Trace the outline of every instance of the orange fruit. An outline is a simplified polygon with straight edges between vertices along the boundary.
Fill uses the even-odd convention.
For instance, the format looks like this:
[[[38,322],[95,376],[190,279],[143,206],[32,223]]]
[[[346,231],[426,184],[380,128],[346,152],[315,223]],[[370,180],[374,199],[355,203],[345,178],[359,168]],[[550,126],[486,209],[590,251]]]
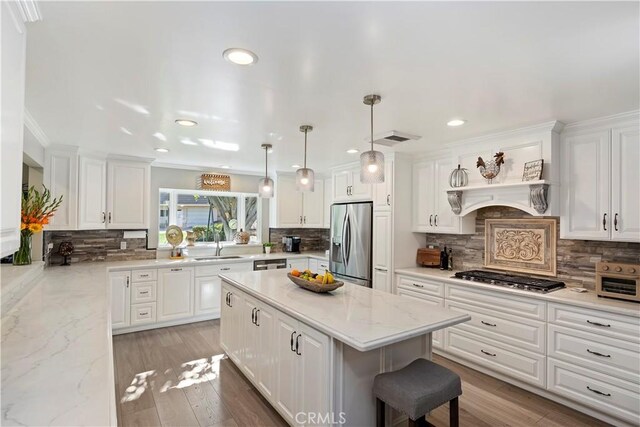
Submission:
[[[293,276],[298,277],[301,275],[300,271],[296,269],[293,269],[290,274]]]

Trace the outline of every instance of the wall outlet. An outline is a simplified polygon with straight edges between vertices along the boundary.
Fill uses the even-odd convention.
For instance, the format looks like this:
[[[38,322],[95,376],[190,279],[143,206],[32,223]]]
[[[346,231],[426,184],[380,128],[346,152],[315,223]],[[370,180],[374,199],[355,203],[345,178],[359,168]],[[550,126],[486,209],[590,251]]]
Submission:
[[[126,241],[122,241],[120,244],[120,248],[121,250],[125,250],[127,247],[127,243]]]

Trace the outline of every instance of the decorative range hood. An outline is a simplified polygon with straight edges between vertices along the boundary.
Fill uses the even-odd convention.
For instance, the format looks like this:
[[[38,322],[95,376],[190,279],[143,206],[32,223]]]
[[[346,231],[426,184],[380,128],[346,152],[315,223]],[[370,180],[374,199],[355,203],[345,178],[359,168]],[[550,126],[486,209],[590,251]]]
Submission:
[[[507,206],[519,209],[534,216],[559,216],[560,212],[559,188],[560,178],[559,164],[560,160],[560,132],[564,125],[556,120],[538,125],[512,131],[456,142],[453,146],[454,158],[461,167],[468,169],[469,181],[468,186],[446,189],[448,201],[454,214],[464,216],[481,208],[493,206]],[[493,179],[493,183],[489,184],[480,174],[476,167],[478,157],[488,158],[499,152],[504,152],[504,163],[498,176]],[[542,180],[523,181],[524,163],[543,159]]]

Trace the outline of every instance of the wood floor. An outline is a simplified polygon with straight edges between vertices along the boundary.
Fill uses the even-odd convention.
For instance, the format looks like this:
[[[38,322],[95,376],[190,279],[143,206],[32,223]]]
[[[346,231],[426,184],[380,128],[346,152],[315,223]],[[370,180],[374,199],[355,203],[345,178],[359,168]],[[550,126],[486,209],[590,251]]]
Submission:
[[[233,364],[224,355],[219,343],[219,321],[216,320],[122,335],[113,337],[115,366],[118,425],[123,426],[286,426],[285,422]],[[434,360],[458,373],[463,381],[463,394],[460,399],[460,426],[480,427],[485,426],[602,426],[606,424],[548,400],[435,355]],[[448,426],[448,407],[444,405],[434,411],[427,420],[436,426]]]

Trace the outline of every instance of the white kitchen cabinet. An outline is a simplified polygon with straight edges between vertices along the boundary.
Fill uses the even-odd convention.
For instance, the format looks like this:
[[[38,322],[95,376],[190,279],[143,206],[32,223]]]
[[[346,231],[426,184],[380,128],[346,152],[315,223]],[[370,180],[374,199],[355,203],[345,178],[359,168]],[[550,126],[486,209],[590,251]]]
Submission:
[[[111,323],[112,329],[122,328],[130,325],[130,295],[131,271],[124,271],[122,272],[115,272],[109,273],[109,277],[111,296]]]
[[[281,313],[277,313],[275,321],[276,323],[275,346],[276,362],[276,385],[275,404],[280,412],[288,423],[293,425],[294,417],[297,412],[297,379],[294,373],[298,358],[295,352],[294,341],[297,333],[298,325],[298,321]]]
[[[294,269],[296,269],[300,271],[303,271],[309,268],[309,262],[308,258],[294,258],[292,259],[287,259],[287,267],[289,270]]]
[[[372,288],[388,292],[392,292],[392,273],[391,269],[393,244],[392,239],[393,226],[392,219],[392,215],[390,211],[374,211],[373,216],[373,279]]]
[[[154,302],[135,304],[131,306],[131,318],[130,322],[131,326],[145,325],[150,324],[156,322],[156,303]]]
[[[371,184],[364,184],[360,182],[360,169],[359,165],[351,165],[344,167],[335,169],[332,173],[333,188],[333,202],[369,201],[373,200],[373,189]]]
[[[308,269],[313,272],[316,273],[318,272],[318,261],[315,259],[309,259],[308,262]]]
[[[97,159],[83,156],[79,158],[78,187],[78,229],[94,229],[105,228],[107,218],[106,197],[106,179],[107,171],[106,160],[102,159]]]
[[[374,211],[387,211],[391,212],[392,208],[394,165],[394,161],[391,159],[385,159],[385,181],[382,183],[372,185],[373,193],[373,205]]]
[[[174,268],[164,268],[158,270],[158,298],[157,319],[159,322],[186,318],[194,316],[194,267],[176,267]]]
[[[107,175],[107,194],[108,228],[123,229],[149,229],[150,167],[149,163],[109,160],[107,166],[108,170]]]
[[[324,203],[324,182],[321,178],[314,181],[314,192],[301,192],[296,189],[296,180],[294,175],[279,175],[276,180],[275,203],[272,203],[276,210],[272,210],[273,217],[271,223],[273,227],[282,228],[320,228],[324,227],[324,214],[325,210]]]
[[[560,225],[560,238],[592,240],[640,241],[640,202],[637,194],[640,187],[640,171],[638,167],[640,160],[640,132],[637,122],[626,126],[578,132],[570,132],[563,137],[562,150],[562,170],[563,202]]]
[[[452,211],[447,199],[446,191],[450,189],[448,181],[449,175],[454,167],[451,158],[447,157],[413,164],[413,232],[420,232],[454,234],[475,234],[475,213],[471,213],[462,217],[456,216]]]
[[[256,364],[258,373],[257,382],[258,388],[269,401],[273,402],[275,398],[276,388],[276,344],[275,339],[276,335],[276,313],[274,309],[264,303],[259,303],[255,317],[257,325],[259,329],[259,356]]]
[[[254,384],[257,380],[258,374],[258,360],[260,357],[267,356],[260,353],[260,331],[255,320],[256,312],[258,309],[258,302],[253,298],[245,295],[242,304],[242,333],[243,339],[241,360],[244,373]]]
[[[2,42],[0,84],[2,88],[0,92],[1,101],[0,112],[0,157],[2,164],[0,171],[0,192],[2,199],[0,206],[0,256],[4,257],[18,250],[20,243],[20,233],[21,221],[20,216],[24,129],[26,43],[27,31],[19,9],[23,7],[17,2],[2,2],[0,15],[1,21],[0,29]]]
[[[51,196],[58,199],[62,196],[62,202],[55,214],[50,219],[50,223],[44,227],[47,231],[56,230],[73,230],[77,229],[77,222],[78,206],[77,202],[78,190],[78,164],[79,160],[77,147],[66,147],[62,148],[49,148],[45,150],[45,165],[43,171],[43,184],[51,191]]]
[[[242,355],[244,343],[243,339],[244,329],[243,321],[244,298],[242,294],[234,289],[223,284],[221,294],[223,299],[221,321],[220,344],[227,354],[236,365],[241,366],[242,362]]]
[[[215,315],[219,315],[221,307],[220,295],[221,291],[221,279],[217,276],[209,276],[205,277],[195,277],[195,316],[208,314]]]

